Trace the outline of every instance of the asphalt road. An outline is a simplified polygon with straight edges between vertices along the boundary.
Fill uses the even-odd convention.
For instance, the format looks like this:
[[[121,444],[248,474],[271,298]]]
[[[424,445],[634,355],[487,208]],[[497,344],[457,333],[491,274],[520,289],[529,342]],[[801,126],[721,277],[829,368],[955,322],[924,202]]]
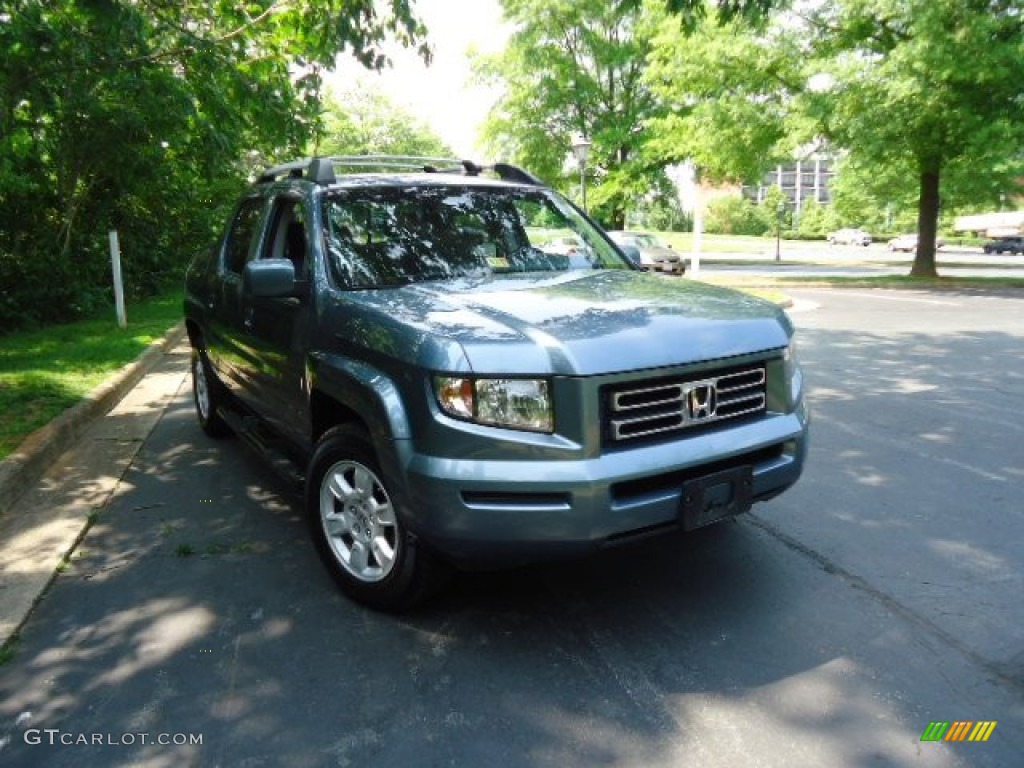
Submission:
[[[891,252],[884,243],[874,243],[869,246],[831,246],[818,241],[782,241],[779,253],[780,260],[776,262],[774,245],[759,253],[706,252],[699,255],[700,270],[705,272],[768,277],[787,276],[850,277],[905,276],[909,274],[914,258],[913,253]],[[1024,255],[984,254],[979,247],[945,246],[936,253],[937,270],[941,276],[951,278],[979,277],[984,278],[1024,278]],[[692,275],[693,255],[687,253],[687,261]]]
[[[1019,497],[1024,477],[1024,293],[792,291],[814,414],[811,458],[799,486],[735,522],[610,553],[594,560],[503,573],[463,575],[430,608],[399,618],[366,611],[342,599],[314,557],[296,501],[238,441],[212,442],[200,434],[184,387],[140,450],[120,489],[26,624],[15,653],[0,670],[0,764],[14,766],[699,766],[1015,766],[1024,763],[1024,515]],[[998,721],[985,743],[920,741],[930,721]]]

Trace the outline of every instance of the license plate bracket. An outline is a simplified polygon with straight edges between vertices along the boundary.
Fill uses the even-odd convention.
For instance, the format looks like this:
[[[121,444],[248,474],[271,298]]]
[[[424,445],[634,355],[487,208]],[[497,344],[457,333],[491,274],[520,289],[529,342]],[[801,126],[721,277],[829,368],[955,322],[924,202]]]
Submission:
[[[685,482],[682,487],[681,515],[684,530],[692,530],[721,520],[748,511],[752,504],[752,468],[749,464],[717,472]]]

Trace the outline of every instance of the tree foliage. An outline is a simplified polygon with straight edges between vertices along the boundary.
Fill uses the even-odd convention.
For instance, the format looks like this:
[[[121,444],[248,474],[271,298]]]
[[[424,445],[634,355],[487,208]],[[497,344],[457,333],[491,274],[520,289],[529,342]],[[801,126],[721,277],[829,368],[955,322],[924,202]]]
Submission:
[[[424,121],[405,109],[396,105],[379,92],[358,86],[353,89],[326,97],[322,136],[312,154],[336,155],[384,154],[452,158],[454,152]]]
[[[663,6],[666,14],[677,17],[680,22],[680,28],[686,31],[692,31],[708,20],[709,15],[724,22],[741,21],[754,24],[761,22],[770,11],[785,4],[783,0],[663,0]],[[620,0],[620,6],[627,8],[635,8],[643,0]]]
[[[845,152],[846,194],[836,195],[838,209],[859,197],[864,206],[859,218],[891,221],[910,205],[916,210],[920,246],[911,274],[935,275],[934,241],[941,204],[948,211],[964,200],[995,199],[1024,173],[1024,123],[1019,118],[1024,92],[1024,4],[1019,0],[841,0],[800,4],[768,15],[757,25],[701,24],[689,39],[661,23],[646,78],[658,97],[674,107],[650,126],[658,135],[652,146],[666,162],[688,154],[708,177],[758,179],[766,166],[798,154],[804,145],[824,138],[832,149]]]
[[[249,2],[183,0],[10,0],[0,18],[0,330],[29,321],[62,319],[93,309],[110,293],[106,230],[117,229],[121,233],[127,289],[132,293],[148,293],[180,274],[184,263],[211,235],[247,168],[244,160],[251,151],[272,159],[298,150],[307,143],[317,124],[322,69],[333,65],[335,54],[346,51],[370,67],[385,64],[379,45],[392,37],[413,45],[424,35],[406,0],[256,0]]]
[[[651,122],[651,151],[664,162],[680,162],[689,159],[699,168],[702,178],[712,181],[746,181],[762,177],[765,171],[792,153],[794,143],[807,136],[792,106],[802,81],[800,71],[803,54],[798,39],[771,28],[760,34],[736,20],[702,24],[692,35],[683,35],[660,14],[654,14],[647,22],[655,31],[645,79],[666,110]]]
[[[959,0],[846,0],[832,5],[822,4],[806,17],[808,29],[815,36],[814,63],[830,85],[817,92],[810,92],[805,102],[809,113],[836,144],[848,148],[861,164],[907,169],[918,182],[918,228],[920,245],[911,271],[915,276],[935,275],[934,243],[944,180],[982,172],[993,180],[1022,170],[1021,163],[1006,162],[1007,158],[1020,158],[1024,143],[1024,125],[1020,120],[1024,86],[1024,4],[1019,0],[966,2]]]
[[[803,239],[824,239],[829,232],[839,228],[833,211],[831,207],[821,205],[818,201],[812,198],[804,201],[797,224],[796,236]]]
[[[651,186],[652,178],[662,172],[641,153],[643,126],[655,110],[655,103],[641,78],[650,44],[638,28],[640,10],[636,7],[626,9],[598,0],[501,0],[505,18],[517,28],[503,53],[476,61],[479,76],[502,85],[504,92],[483,129],[494,154],[525,164],[544,179],[562,179],[565,187],[574,176],[571,167],[566,174],[566,160],[573,134],[584,134],[592,143],[588,165],[592,173],[588,182],[588,198],[596,215],[609,224],[621,227],[628,204]]]

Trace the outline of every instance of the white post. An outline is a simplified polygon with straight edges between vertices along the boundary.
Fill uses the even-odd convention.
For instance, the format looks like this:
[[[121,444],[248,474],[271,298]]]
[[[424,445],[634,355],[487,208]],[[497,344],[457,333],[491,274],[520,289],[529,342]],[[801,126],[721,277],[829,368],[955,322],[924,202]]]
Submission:
[[[693,164],[693,226],[692,249],[690,264],[690,277],[696,277],[700,272],[700,256],[702,248],[703,218],[703,203],[697,166]]]
[[[118,235],[117,230],[110,230],[109,235],[116,312],[118,325],[123,329],[127,326],[125,307]]]

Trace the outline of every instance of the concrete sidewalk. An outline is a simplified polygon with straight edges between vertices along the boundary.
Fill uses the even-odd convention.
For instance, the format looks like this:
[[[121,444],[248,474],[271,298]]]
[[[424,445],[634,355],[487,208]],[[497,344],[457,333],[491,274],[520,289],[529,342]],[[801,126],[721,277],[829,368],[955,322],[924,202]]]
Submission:
[[[188,375],[189,349],[179,325],[80,404],[29,437],[14,454],[17,466],[8,461],[0,478],[0,492],[5,509],[0,509],[0,636],[0,645],[14,636],[61,565],[79,543],[100,510],[109,502],[135,455]]]

